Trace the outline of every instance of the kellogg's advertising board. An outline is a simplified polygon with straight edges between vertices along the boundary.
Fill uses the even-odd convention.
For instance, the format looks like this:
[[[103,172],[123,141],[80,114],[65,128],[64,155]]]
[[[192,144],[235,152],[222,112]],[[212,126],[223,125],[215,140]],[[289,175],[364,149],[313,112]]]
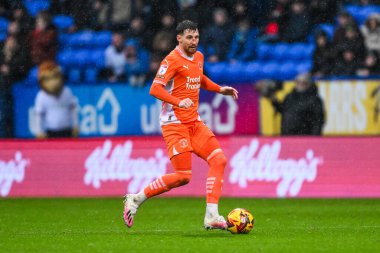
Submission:
[[[230,197],[380,197],[380,138],[263,138],[241,137],[220,137],[219,139],[228,159],[224,180],[223,195]],[[0,141],[0,197],[79,197],[102,196],[121,196],[128,192],[135,193],[142,189],[156,178],[172,170],[163,141],[160,137],[136,137],[130,138],[30,141]],[[207,173],[207,163],[194,156],[192,181],[186,186],[169,191],[165,196],[204,196]]]

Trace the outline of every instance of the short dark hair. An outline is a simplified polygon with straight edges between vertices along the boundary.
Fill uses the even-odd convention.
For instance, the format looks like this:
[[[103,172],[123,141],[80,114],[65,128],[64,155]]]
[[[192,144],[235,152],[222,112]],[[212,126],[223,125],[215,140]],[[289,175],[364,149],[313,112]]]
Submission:
[[[183,34],[185,30],[189,30],[193,31],[198,30],[198,24],[190,20],[185,20],[177,24],[176,30],[177,34]]]

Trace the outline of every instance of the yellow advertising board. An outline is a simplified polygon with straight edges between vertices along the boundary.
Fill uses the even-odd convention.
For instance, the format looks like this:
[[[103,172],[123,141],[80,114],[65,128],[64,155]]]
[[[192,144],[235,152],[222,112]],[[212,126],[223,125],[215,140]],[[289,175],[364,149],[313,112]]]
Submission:
[[[361,80],[342,80],[338,81],[323,81],[317,82],[319,93],[323,101],[326,115],[326,121],[324,127],[323,134],[332,136],[339,135],[376,135],[380,134],[380,80],[367,81]],[[269,100],[265,98],[260,98],[260,121],[262,134],[267,136],[280,135],[281,123],[281,115],[275,112]],[[282,90],[276,93],[277,98],[282,101],[288,93],[290,93],[294,87],[294,82],[286,82]]]

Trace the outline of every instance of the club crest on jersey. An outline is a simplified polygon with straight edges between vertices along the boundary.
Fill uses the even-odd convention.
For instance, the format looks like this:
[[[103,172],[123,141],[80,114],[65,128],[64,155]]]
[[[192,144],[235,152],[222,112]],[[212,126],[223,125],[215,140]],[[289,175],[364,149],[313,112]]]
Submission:
[[[185,139],[181,139],[179,142],[179,143],[181,147],[182,148],[186,148],[188,146],[188,142],[187,139],[183,138]]]
[[[202,69],[202,63],[200,62],[198,62],[199,69]]]
[[[161,65],[159,70],[158,73],[159,75],[163,75],[167,72],[168,66],[166,65]]]

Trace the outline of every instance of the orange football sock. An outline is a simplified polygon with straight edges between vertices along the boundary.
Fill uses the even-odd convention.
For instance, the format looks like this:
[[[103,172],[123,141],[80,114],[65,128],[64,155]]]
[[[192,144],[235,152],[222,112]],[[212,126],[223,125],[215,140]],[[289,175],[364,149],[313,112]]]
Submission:
[[[206,201],[207,203],[211,203],[218,204],[219,200],[222,190],[223,181],[224,169],[227,163],[227,160],[222,150],[218,149],[219,152],[212,156],[208,161],[209,167],[209,171],[206,183],[206,190],[207,194],[206,197]]]
[[[167,174],[155,180],[144,189],[144,193],[148,199],[149,198],[161,194],[170,190],[170,189],[184,185],[190,182],[191,178],[191,152],[187,152],[174,156],[171,160],[174,167],[175,173]]]
[[[144,192],[147,198],[150,198],[157,195],[161,194],[170,190],[170,189],[184,185],[190,182],[191,178],[191,174],[179,172],[168,174],[167,174],[157,179],[147,186],[144,190]]]

